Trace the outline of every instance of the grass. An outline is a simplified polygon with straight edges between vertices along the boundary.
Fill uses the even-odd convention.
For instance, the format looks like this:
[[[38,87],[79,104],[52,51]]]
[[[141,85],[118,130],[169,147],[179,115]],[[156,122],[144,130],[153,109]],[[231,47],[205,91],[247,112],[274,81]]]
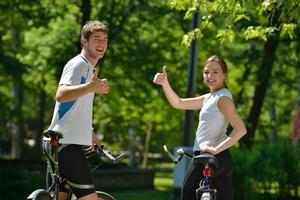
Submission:
[[[172,170],[173,168],[173,164],[165,163],[161,164],[151,164],[150,167],[151,168],[156,170],[154,182],[154,189],[152,190],[142,190],[130,191],[112,192],[113,196],[117,199],[124,200],[154,200],[152,199],[159,200],[177,200],[178,198],[179,197],[174,197],[172,190],[173,180],[173,174]]]

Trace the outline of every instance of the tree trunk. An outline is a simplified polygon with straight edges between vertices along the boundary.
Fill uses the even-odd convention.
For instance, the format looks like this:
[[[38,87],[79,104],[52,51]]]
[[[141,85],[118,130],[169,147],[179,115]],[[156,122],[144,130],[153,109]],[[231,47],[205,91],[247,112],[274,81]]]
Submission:
[[[16,57],[16,53],[14,53],[14,55],[11,59],[11,67],[18,68],[17,72],[11,74],[13,81],[14,85],[13,88],[15,104],[14,109],[14,116],[13,124],[14,128],[12,134],[12,144],[11,148],[12,158],[18,159],[23,157],[24,153],[25,145],[24,141],[25,139],[25,135],[24,120],[22,108],[23,106],[24,93],[23,95],[24,90],[23,85],[24,85],[22,76],[23,76],[23,68],[22,64],[17,61]],[[12,45],[14,52],[17,52],[19,44],[20,44],[20,31],[18,26],[15,26],[12,31],[12,35],[15,39]]]
[[[149,150],[151,139],[152,129],[153,123],[151,122],[149,122],[149,125],[147,131],[145,144],[145,148],[143,156],[143,165],[142,163],[143,169],[147,169],[148,162],[148,158]]]
[[[81,1],[81,5],[80,9],[82,13],[81,23],[81,27],[83,27],[88,20],[90,20],[91,8],[91,0],[83,0]],[[76,42],[77,49],[80,51],[81,49],[81,44],[80,39],[81,37],[79,34],[79,40],[77,41]]]
[[[16,117],[15,124],[15,130],[13,130],[12,134],[12,158],[17,159],[22,158],[25,146],[24,143],[25,135],[24,122],[22,109],[23,101],[23,83],[22,78],[15,78],[14,80],[15,86],[14,90],[15,94],[15,99],[16,101],[14,111]]]
[[[43,135],[44,127],[45,110],[46,98],[46,93],[43,88],[40,88],[39,99],[39,108],[37,122],[37,128],[36,132],[37,134],[35,138],[35,143],[34,150],[37,154],[37,155],[41,156],[41,143]]]
[[[81,8],[82,14],[82,18],[81,23],[82,27],[90,18],[91,8],[91,1],[89,0],[82,0]]]
[[[253,102],[247,121],[247,132],[248,132],[242,141],[245,143],[248,148],[251,148],[255,137],[255,131],[257,127],[260,114],[261,114],[261,110],[267,90],[269,82],[271,78],[272,71],[274,60],[276,59],[275,55],[276,51],[279,41],[278,36],[278,31],[273,36],[269,36],[264,46],[263,51],[263,58],[260,66],[258,70],[257,76],[258,82],[256,86],[252,102]],[[276,6],[272,12],[271,12],[268,23],[269,26],[274,26],[278,27],[280,8]]]

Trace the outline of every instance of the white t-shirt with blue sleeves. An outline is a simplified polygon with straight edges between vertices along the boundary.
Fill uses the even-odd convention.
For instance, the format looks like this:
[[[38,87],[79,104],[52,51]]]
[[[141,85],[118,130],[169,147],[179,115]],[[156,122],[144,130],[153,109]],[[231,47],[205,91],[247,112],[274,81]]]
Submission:
[[[199,122],[196,134],[193,150],[196,151],[201,151],[204,146],[207,145],[215,147],[216,146],[227,138],[226,131],[227,133],[228,122],[222,113],[219,109],[217,105],[218,99],[223,96],[228,97],[232,99],[232,94],[227,88],[223,88],[215,92],[206,94],[203,105],[199,114]]]
[[[61,144],[67,144],[92,145],[92,112],[94,93],[89,93],[75,100],[67,102],[60,103],[56,102],[53,116],[51,124],[49,130],[59,131],[63,134],[63,138],[60,141]],[[93,67],[89,61],[81,54],[80,54],[70,60],[65,66],[60,80],[59,85],[77,85],[86,83],[90,81],[93,75]]]

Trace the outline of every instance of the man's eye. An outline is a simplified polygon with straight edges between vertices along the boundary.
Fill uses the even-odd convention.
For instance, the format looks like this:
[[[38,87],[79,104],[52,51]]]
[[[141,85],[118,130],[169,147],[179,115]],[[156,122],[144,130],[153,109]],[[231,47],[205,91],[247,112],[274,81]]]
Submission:
[[[95,39],[96,42],[99,42],[104,43],[108,41],[105,39]]]

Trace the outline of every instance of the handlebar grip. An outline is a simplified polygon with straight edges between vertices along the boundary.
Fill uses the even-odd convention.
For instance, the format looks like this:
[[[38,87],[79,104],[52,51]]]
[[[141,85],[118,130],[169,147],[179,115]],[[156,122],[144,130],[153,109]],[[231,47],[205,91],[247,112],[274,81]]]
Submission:
[[[184,155],[184,151],[181,149],[180,148],[177,152],[178,156],[175,158],[173,155],[168,149],[166,145],[163,146],[165,153],[170,157],[168,158],[172,158],[171,159],[176,165],[179,161],[180,162]]]

